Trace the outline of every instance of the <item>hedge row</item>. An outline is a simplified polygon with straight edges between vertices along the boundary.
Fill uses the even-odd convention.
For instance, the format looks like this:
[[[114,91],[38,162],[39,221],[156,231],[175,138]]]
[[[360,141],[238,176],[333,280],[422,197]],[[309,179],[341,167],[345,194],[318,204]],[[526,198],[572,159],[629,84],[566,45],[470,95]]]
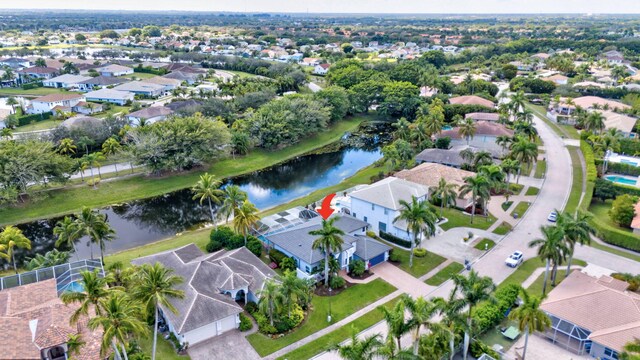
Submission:
[[[480,332],[484,332],[492,328],[508,315],[508,313],[517,300],[520,290],[520,286],[515,284],[511,284],[497,289],[494,294],[495,302],[485,302],[478,305],[474,310],[472,315],[475,321],[474,322],[479,328]]]
[[[601,221],[597,217],[593,216],[590,220],[590,223],[596,231],[596,235],[607,243],[631,250],[640,252],[640,238],[632,233],[621,230]]]
[[[379,234],[381,238],[405,248],[411,248],[412,244],[411,241],[405,240],[388,233],[381,231],[380,230]]]
[[[619,174],[625,175],[636,176],[640,176],[640,167],[628,164],[620,163],[615,163],[609,162],[607,165],[607,171]],[[600,167],[604,161],[600,159],[596,159],[595,164]]]
[[[24,126],[30,124],[34,122],[38,122],[43,121],[48,119],[52,116],[52,112],[44,112],[46,113],[39,114],[35,114],[19,116],[18,119],[18,126]]]
[[[620,146],[620,153],[625,154],[631,155],[635,155],[636,153],[640,153],[640,141],[639,141],[635,139],[621,139],[619,140]]]
[[[589,144],[584,140],[580,140],[580,148],[584,156],[586,164],[587,172],[587,182],[594,182],[597,177],[597,169],[595,163],[595,158],[593,150]]]

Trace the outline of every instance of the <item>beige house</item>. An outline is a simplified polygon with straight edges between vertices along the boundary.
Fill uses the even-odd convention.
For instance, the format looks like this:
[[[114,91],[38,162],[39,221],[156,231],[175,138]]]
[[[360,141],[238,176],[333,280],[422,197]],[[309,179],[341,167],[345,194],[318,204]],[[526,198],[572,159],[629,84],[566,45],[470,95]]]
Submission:
[[[431,197],[441,179],[445,179],[447,183],[456,185],[456,193],[460,186],[464,184],[465,177],[471,177],[477,175],[473,172],[435,163],[423,163],[413,168],[397,172],[394,176],[401,179],[429,187],[431,190]],[[471,194],[467,194],[464,198],[456,198],[456,207],[465,208],[471,204]]]
[[[471,105],[476,105],[483,106],[489,108],[494,108],[495,104],[491,101],[475,95],[467,95],[461,96],[453,97],[449,99],[450,104]]]

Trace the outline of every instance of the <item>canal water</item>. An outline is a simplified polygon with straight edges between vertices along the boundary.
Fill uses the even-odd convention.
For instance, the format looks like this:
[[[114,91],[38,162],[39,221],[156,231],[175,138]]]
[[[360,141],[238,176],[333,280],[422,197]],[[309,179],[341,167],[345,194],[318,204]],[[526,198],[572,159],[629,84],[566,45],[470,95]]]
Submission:
[[[288,202],[317,190],[334,185],[381,158],[380,145],[384,142],[389,131],[384,127],[377,126],[369,129],[369,132],[356,134],[344,138],[341,148],[334,151],[299,157],[265,170],[227,180],[223,186],[235,184],[248,194],[248,198],[261,210]],[[188,188],[151,198],[133,201],[120,205],[104,208],[99,211],[106,214],[109,222],[116,232],[116,240],[106,243],[106,254],[112,253],[163,239],[199,225],[210,220],[209,209],[192,199],[193,194]],[[38,253],[42,254],[54,248],[55,239],[53,229],[60,218],[53,218],[17,225],[32,242],[32,250],[25,252],[15,251],[19,262]],[[87,239],[83,239],[76,245],[80,259],[90,257],[90,247]],[[99,247],[93,245],[94,256],[99,256]]]

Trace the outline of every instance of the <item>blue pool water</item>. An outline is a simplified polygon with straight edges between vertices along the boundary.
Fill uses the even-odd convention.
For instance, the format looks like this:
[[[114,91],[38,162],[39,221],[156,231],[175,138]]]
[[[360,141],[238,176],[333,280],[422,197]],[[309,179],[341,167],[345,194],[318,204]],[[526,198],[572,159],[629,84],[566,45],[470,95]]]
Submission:
[[[619,176],[612,175],[604,177],[608,180],[617,183],[634,186],[636,185],[636,179],[632,179],[620,176]]]
[[[636,166],[638,166],[638,163],[636,162],[625,159],[621,159],[620,162],[626,164]]]
[[[66,287],[65,292],[82,292],[84,291],[84,287],[82,283],[78,282],[72,282]]]
[[[443,132],[444,131],[453,129],[452,128],[452,127],[448,125],[446,125],[442,127]]]

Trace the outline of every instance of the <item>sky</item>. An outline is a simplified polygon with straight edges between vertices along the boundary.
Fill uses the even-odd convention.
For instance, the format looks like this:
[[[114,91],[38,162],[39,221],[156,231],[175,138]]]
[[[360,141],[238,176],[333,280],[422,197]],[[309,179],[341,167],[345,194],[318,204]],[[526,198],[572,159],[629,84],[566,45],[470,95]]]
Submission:
[[[22,0],[18,1],[0,0],[0,9],[70,9],[93,10],[171,10],[204,11],[256,12],[327,13],[450,13],[593,13],[640,14],[640,0],[442,0],[292,0],[133,0],[114,0],[102,1],[80,0]]]

